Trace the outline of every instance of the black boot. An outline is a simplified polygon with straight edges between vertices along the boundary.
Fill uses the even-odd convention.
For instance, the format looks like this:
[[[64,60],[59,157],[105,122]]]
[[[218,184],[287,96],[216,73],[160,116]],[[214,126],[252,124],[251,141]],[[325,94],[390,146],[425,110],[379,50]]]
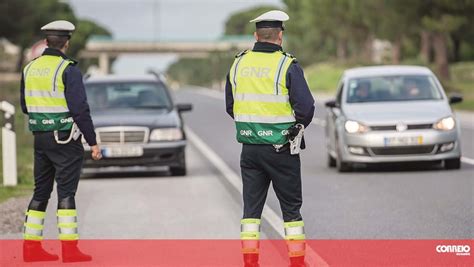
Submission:
[[[41,241],[29,240],[24,240],[23,245],[23,258],[24,262],[33,262],[52,261],[56,261],[60,258],[57,255],[48,253],[48,252],[44,250],[42,246]]]
[[[76,240],[66,241],[62,240],[61,242],[62,250],[62,261],[65,262],[80,262],[91,261],[92,257],[89,255],[83,253],[79,250],[78,245],[78,241]]]

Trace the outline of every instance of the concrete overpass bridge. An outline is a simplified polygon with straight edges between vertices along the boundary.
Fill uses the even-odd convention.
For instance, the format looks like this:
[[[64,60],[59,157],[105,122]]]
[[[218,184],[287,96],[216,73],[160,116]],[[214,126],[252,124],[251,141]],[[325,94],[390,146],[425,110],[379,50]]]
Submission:
[[[150,41],[128,40],[116,40],[106,37],[94,37],[89,40],[79,56],[81,58],[98,58],[100,72],[106,74],[110,72],[110,58],[129,53],[137,54],[140,53],[171,53],[189,57],[203,57],[213,52],[217,52],[248,49],[252,47],[254,40],[253,36],[225,36],[221,38],[213,40],[168,40]]]

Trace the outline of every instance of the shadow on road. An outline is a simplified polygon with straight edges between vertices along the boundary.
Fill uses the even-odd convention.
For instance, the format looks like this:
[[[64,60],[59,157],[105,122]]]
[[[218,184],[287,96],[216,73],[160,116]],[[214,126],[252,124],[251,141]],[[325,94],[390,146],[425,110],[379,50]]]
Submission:
[[[167,178],[171,177],[171,176],[170,172],[166,171],[154,171],[148,172],[142,171],[144,172],[113,172],[91,173],[82,174],[80,179],[102,179],[119,178],[117,179],[126,178]],[[172,178],[178,178],[187,177],[185,176],[176,176]]]
[[[455,172],[459,170],[445,170],[443,164],[440,162],[400,162],[398,163],[388,163],[366,164],[355,164],[353,171],[356,172],[398,172],[412,172],[435,171],[440,171]],[[465,164],[460,169],[468,169],[473,168]]]

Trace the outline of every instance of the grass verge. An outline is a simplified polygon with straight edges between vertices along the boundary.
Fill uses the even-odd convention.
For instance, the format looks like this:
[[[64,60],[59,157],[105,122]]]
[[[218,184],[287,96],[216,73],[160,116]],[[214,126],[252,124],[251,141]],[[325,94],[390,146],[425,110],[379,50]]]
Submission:
[[[27,185],[23,184],[13,187],[6,187],[2,185],[0,185],[0,203],[1,203],[12,197],[14,197],[27,196],[32,194],[33,186],[28,184]]]
[[[332,93],[336,91],[336,88],[343,71],[347,68],[344,66],[331,63],[318,63],[312,65],[305,68],[305,72],[307,80],[309,87],[313,92]]]
[[[0,203],[11,197],[24,195],[30,193],[33,187],[33,138],[26,125],[26,118],[21,111],[19,97],[19,83],[2,83],[0,86],[0,101],[7,101],[11,103],[16,107],[15,122],[15,130],[17,134],[17,162],[18,186],[14,187],[3,187],[3,158],[0,158]],[[3,116],[1,116],[0,122],[3,126]],[[0,145],[0,151],[2,148],[1,143]],[[1,137],[1,130],[0,132],[0,139]]]

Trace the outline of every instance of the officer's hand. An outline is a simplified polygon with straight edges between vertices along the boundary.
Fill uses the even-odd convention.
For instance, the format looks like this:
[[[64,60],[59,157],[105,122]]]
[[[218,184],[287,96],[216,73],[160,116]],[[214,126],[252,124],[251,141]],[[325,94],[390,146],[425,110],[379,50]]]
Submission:
[[[300,126],[297,124],[292,126],[288,129],[288,137],[291,141],[292,140],[298,135],[300,130],[301,130]]]
[[[98,145],[95,145],[91,147],[91,155],[93,160],[100,160],[102,157],[101,151]]]

